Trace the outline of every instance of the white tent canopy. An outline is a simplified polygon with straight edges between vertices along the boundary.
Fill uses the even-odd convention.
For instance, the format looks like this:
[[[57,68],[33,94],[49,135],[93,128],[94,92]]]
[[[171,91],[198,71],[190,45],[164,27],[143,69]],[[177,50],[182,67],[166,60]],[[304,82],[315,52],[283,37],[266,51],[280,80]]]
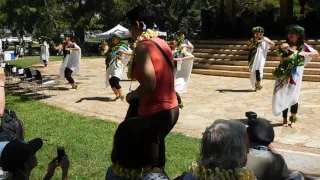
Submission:
[[[97,34],[97,37],[100,38],[107,38],[111,36],[112,34],[116,33],[120,35],[124,38],[128,38],[132,36],[131,35],[130,31],[126,28],[122,26],[119,23],[118,25],[111,29],[103,33],[99,34]],[[159,36],[165,36],[166,38],[167,34],[166,32],[159,32],[161,31],[158,32]]]
[[[124,38],[129,37],[131,37],[131,35],[130,31],[126,28],[122,26],[119,23],[118,25],[111,29],[103,33],[97,35],[98,38],[107,38],[111,36],[112,34],[116,33],[124,37]]]

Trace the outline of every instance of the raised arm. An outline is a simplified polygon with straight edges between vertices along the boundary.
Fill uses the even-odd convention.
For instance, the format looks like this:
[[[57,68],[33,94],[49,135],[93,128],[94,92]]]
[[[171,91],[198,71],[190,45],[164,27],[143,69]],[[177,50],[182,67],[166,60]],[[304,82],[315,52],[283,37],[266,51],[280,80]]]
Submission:
[[[249,42],[249,45],[248,43],[247,48],[251,49],[254,43],[254,40],[252,38]]]
[[[136,90],[131,93],[131,99],[139,99],[144,97],[154,89],[156,85],[156,81],[154,68],[151,59],[150,54],[147,48],[144,44],[139,44],[136,48],[135,67],[133,68],[137,68],[137,72],[140,80],[139,81],[140,85],[139,86]]]

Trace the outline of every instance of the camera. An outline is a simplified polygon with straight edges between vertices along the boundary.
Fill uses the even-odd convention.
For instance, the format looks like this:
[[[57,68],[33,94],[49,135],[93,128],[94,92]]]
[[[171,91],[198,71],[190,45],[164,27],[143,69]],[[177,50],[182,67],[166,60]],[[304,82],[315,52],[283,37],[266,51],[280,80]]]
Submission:
[[[246,112],[245,115],[249,120],[254,119],[258,118],[257,117],[257,114],[255,112],[249,111],[250,112]]]

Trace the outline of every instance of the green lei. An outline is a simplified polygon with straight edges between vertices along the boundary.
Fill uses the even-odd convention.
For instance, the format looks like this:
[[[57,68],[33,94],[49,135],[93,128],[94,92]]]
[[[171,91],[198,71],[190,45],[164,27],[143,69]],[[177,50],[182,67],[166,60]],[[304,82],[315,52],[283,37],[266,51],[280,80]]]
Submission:
[[[255,56],[255,55],[260,44],[258,41],[251,40],[251,41],[253,44],[252,48],[250,49],[249,54],[248,61],[250,69],[251,68],[254,62]]]
[[[304,56],[299,55],[299,54],[303,49],[304,45],[298,47],[297,51],[293,52],[294,51],[288,50],[286,51],[282,50],[280,46],[278,46],[277,50],[281,55],[282,53],[282,58],[287,58],[287,59],[282,61],[279,65],[272,73],[274,77],[279,78],[290,75],[292,72],[292,70],[298,66],[303,66],[304,64]]]
[[[106,58],[105,62],[108,69],[109,65],[113,58],[115,58],[117,52],[120,48],[121,47],[123,46],[124,48],[128,49],[128,46],[124,43],[120,42],[120,43],[114,46],[107,52],[106,57]]]
[[[177,48],[173,55],[175,59],[176,58],[179,58],[181,53],[182,53],[182,49],[181,48]]]

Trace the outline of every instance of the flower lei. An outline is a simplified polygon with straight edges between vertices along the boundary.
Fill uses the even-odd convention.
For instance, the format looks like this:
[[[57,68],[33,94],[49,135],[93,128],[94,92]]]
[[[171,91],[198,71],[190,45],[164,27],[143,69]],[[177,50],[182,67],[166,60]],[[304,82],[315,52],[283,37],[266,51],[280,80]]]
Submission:
[[[156,31],[154,31],[150,29],[147,29],[149,30],[143,32],[137,39],[133,45],[133,49],[132,54],[134,55],[132,55],[128,64],[128,69],[127,76],[129,79],[133,79],[134,78],[132,73],[133,71],[133,61],[135,57],[135,49],[141,41],[147,40],[152,38],[158,36],[158,32]]]
[[[163,172],[160,168],[156,168],[158,167],[152,169],[151,167],[146,167],[139,169],[128,169],[123,167],[119,165],[114,165],[116,164],[112,165],[113,170],[113,174],[122,178],[135,179],[139,179],[143,178],[143,174],[148,173],[161,173]]]
[[[128,49],[127,45],[121,42],[120,43],[112,47],[108,53],[106,55],[106,59],[105,64],[106,62],[107,67],[109,67],[109,64],[112,60],[112,58],[121,59],[121,56],[117,54],[116,54],[119,49],[121,46],[125,46],[127,50],[127,47]],[[115,54],[115,58],[114,56]]]
[[[189,168],[189,170],[193,175],[194,178],[201,180],[256,180],[256,178],[254,175],[253,171],[249,171],[243,168],[239,168],[226,170],[220,170],[220,168],[215,168],[215,170],[208,169],[204,168],[201,164],[194,162]]]
[[[264,33],[264,29],[262,27],[258,26],[256,28],[255,26],[252,30],[253,33],[258,32]]]
[[[174,55],[173,53],[174,58],[181,58],[185,57],[186,50],[187,49],[178,47],[174,53]]]
[[[286,27],[286,32],[291,33],[299,34],[303,34],[305,31],[306,30],[302,27],[297,25],[290,25]]]
[[[259,42],[252,39],[252,40],[249,41],[253,43],[253,44],[252,48],[250,50],[248,59],[249,63],[249,67],[251,68],[254,62],[255,55],[259,46],[260,43]]]
[[[274,77],[279,78],[281,77],[290,75],[292,72],[293,68],[304,65],[304,56],[299,55],[299,54],[303,49],[303,45],[299,47],[298,48],[296,52],[293,52],[289,50],[286,51],[282,50],[280,46],[278,46],[278,52],[283,55],[282,56],[283,58],[287,58],[286,60],[282,61],[279,65],[272,73]]]

